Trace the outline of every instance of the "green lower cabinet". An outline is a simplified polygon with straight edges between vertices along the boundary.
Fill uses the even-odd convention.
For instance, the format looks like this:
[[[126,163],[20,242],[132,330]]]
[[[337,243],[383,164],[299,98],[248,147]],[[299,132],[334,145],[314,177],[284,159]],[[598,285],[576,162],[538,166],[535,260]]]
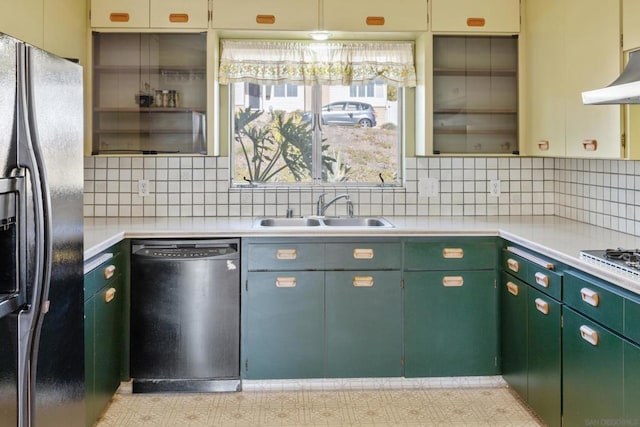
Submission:
[[[545,294],[529,287],[527,312],[528,328],[527,345],[528,349],[527,366],[528,376],[527,389],[527,402],[543,421],[549,426],[560,426],[562,422],[561,413],[562,391],[561,304]]]
[[[629,342],[624,342],[624,414],[625,424],[620,423],[620,425],[640,425],[640,347]]]
[[[335,378],[362,377],[397,377],[402,375],[401,359],[402,355],[401,302],[401,271],[327,271],[325,279],[326,323],[326,376]]]
[[[621,420],[623,416],[623,339],[601,326],[565,306],[563,310],[563,333],[562,337],[563,347],[563,384],[562,388],[563,404],[563,424],[567,426],[600,425]]]
[[[324,373],[324,272],[317,272],[288,271],[286,272],[248,272],[248,284],[247,324],[245,328],[248,334],[246,344],[245,379],[322,378]]]
[[[93,425],[109,403],[120,384],[121,368],[123,362],[121,358],[123,342],[123,303],[124,299],[123,280],[121,276],[117,276],[110,281],[92,297],[85,302],[85,367],[86,411],[87,425]]]
[[[84,311],[85,309],[84,320],[85,372],[85,402],[86,426],[93,426],[95,422],[101,414],[101,409],[95,391],[95,368],[94,364],[95,352],[95,331],[94,333],[95,317],[94,302],[95,296],[84,302]]]
[[[413,377],[487,375],[494,375],[498,373],[497,358],[499,349],[498,344],[497,295],[495,271],[465,271],[405,272],[405,293],[404,297],[405,311],[404,333],[405,337],[405,377]]]
[[[503,273],[501,277],[500,295],[501,305],[501,353],[502,375],[506,382],[526,401],[528,397],[527,338],[527,311],[529,286],[507,274]]]

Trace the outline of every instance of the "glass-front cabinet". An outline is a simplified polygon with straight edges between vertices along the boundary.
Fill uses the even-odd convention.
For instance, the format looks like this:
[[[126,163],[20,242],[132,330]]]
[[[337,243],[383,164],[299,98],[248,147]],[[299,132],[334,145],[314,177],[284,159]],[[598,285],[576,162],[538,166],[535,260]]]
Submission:
[[[206,33],[179,34],[175,33],[105,33],[93,32],[93,125],[92,154],[158,154],[165,153],[188,154],[206,154],[206,108],[207,102],[206,79]]]
[[[518,36],[460,36],[438,35],[433,38],[433,150],[434,154],[454,153],[459,154],[513,154],[518,152]]]

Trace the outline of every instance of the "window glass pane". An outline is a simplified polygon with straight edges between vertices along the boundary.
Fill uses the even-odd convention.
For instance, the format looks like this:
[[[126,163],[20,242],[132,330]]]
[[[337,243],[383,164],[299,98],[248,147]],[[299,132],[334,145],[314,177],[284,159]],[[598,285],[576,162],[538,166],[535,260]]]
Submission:
[[[232,86],[231,96],[233,109],[233,182],[246,185],[248,179],[255,183],[334,183],[379,184],[381,174],[386,184],[399,183],[401,121],[399,95],[401,91],[394,87],[376,83],[346,86],[315,86],[316,90],[311,86],[283,85],[260,85],[237,83]],[[323,157],[316,159],[320,164],[313,168],[313,145]],[[319,119],[319,130],[316,134],[318,139],[314,140],[314,116]],[[313,93],[321,98],[314,103]],[[313,112],[313,105],[317,105],[318,111]]]
[[[370,85],[348,86],[326,86],[322,88],[322,124],[323,154],[332,161],[323,163],[323,182],[380,183],[379,173],[387,183],[393,183],[398,180],[400,141],[398,90],[390,87],[388,92],[386,84],[371,84]],[[353,97],[354,87],[359,95]]]
[[[270,96],[272,86],[266,85],[249,85],[252,87],[257,86],[260,90],[244,91],[244,83],[237,83],[232,86],[233,142],[232,156],[233,160],[233,182],[246,184],[247,180],[257,183],[284,183],[311,182],[312,142],[311,120],[303,120],[303,113],[310,110],[310,98],[305,97],[305,93],[310,93],[310,88],[296,88],[297,95],[285,97],[285,85],[277,85],[273,87],[274,97]]]

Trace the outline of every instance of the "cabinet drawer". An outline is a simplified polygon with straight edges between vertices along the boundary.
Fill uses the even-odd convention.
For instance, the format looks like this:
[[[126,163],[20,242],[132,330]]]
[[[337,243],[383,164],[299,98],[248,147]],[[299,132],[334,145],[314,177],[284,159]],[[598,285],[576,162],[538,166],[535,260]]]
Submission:
[[[124,268],[124,257],[121,252],[118,251],[114,252],[104,253],[93,258],[93,260],[98,260],[99,262],[101,256],[104,256],[105,260],[85,274],[84,279],[84,295],[85,301],[98,292],[102,288],[119,277],[120,273]]]
[[[208,4],[207,0],[183,0],[179,2],[172,0],[152,0],[150,6],[150,26],[153,28],[199,28],[206,29],[208,26]]]
[[[323,245],[307,243],[300,244],[294,243],[271,243],[269,244],[251,244],[248,248],[248,267],[249,271],[266,270],[322,270],[324,266]]]
[[[324,12],[324,29],[331,31],[364,31],[368,32],[377,31],[426,31],[428,26],[428,9],[426,0],[403,0],[402,7],[387,0],[324,0],[323,4]]]
[[[544,258],[537,254],[528,252],[521,249],[517,248],[513,250],[522,251],[525,255],[522,256],[505,249],[502,255],[501,268],[505,271],[519,278],[528,284],[559,300],[562,294],[562,274],[555,271],[550,268],[552,265],[555,269],[555,263]]]
[[[624,298],[619,294],[614,292],[612,288],[605,282],[587,275],[574,271],[565,272],[563,299],[564,303],[581,313],[601,323],[619,333],[623,333],[623,314]]]
[[[432,32],[485,32],[489,33],[498,32],[516,33],[520,31],[520,0],[431,0]]]
[[[98,28],[149,28],[149,0],[91,0],[91,27]]]
[[[405,244],[405,268],[412,270],[428,270],[461,269],[465,270],[472,269],[491,269],[495,268],[496,251],[494,242],[490,241],[477,242],[469,241],[465,242],[457,241],[435,241],[431,242],[409,242]]]
[[[318,0],[272,0],[268,1],[260,0],[243,0],[241,8],[236,0],[213,0],[213,27],[224,29],[285,30],[299,30],[310,31],[318,28]]]
[[[400,243],[388,243],[363,242],[359,243],[330,243],[326,244],[325,249],[326,269],[370,269],[374,270],[391,269],[401,269],[401,247]]]
[[[624,300],[624,330],[623,335],[629,339],[638,343],[640,343],[640,298],[636,299],[628,298]]]

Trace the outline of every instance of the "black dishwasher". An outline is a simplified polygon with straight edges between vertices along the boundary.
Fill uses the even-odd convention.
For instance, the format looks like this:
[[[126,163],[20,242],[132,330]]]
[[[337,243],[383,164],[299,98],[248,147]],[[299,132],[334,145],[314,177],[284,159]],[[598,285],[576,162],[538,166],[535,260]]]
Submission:
[[[131,271],[131,374],[134,392],[191,392],[236,391],[240,389],[239,361],[240,285],[240,264],[239,239],[193,240],[154,240],[132,240]]]

